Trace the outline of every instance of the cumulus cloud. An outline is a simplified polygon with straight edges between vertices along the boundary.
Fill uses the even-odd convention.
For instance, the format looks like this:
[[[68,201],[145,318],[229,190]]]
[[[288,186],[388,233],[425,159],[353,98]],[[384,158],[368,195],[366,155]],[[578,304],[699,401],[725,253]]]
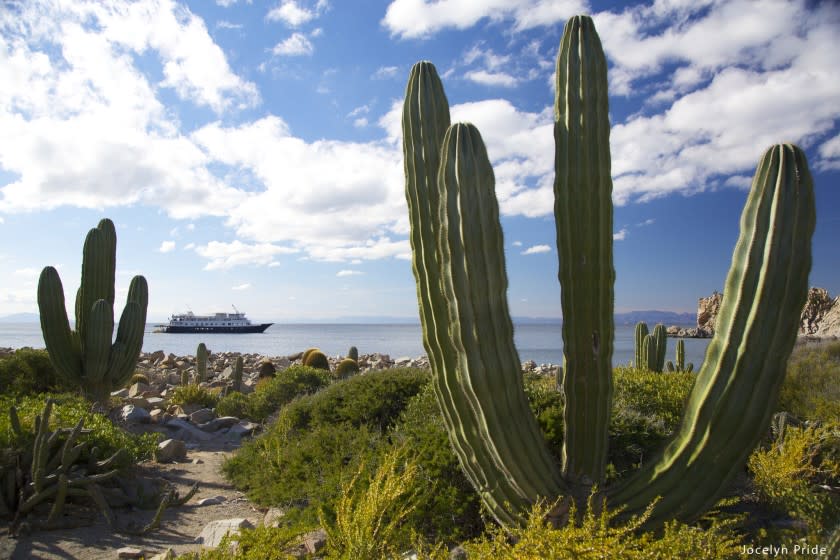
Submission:
[[[617,241],[620,241],[625,239],[629,231],[625,228],[623,228],[617,232],[613,234],[613,239]]]
[[[270,10],[266,16],[269,21],[281,21],[292,27],[297,27],[315,18],[316,16],[315,12],[300,6],[295,0],[284,0],[280,5]]]
[[[158,251],[162,253],[166,253],[170,252],[174,250],[176,246],[176,241],[167,240],[162,242],[158,250]]]
[[[296,32],[283,41],[275,45],[272,51],[275,55],[284,56],[288,56],[311,55],[314,51],[314,47],[310,40],[303,34]]]
[[[341,277],[354,276],[363,274],[361,271],[357,270],[347,269],[343,269],[345,270],[340,270],[336,275],[337,277]]]
[[[475,71],[470,71],[465,74],[465,78],[479,84],[491,86],[514,87],[518,84],[518,80],[509,74],[502,72],[489,72],[485,70],[477,70]]]
[[[247,290],[251,288],[251,284],[249,283],[245,283],[231,287],[232,290],[236,291],[240,291]]]
[[[530,247],[521,253],[523,255],[528,255],[535,254],[546,253],[551,251],[551,247],[549,245],[541,244],[539,245],[535,245]]]
[[[377,69],[372,76],[373,79],[388,79],[396,77],[398,75],[399,69],[397,66],[384,66]]]
[[[586,2],[578,0],[486,0],[479,2],[468,0],[393,0],[389,5],[382,23],[391,34],[403,38],[427,37],[441,30],[449,28],[466,29],[485,19],[496,21],[507,19],[513,20],[515,30],[521,30],[561,22],[573,15],[590,11]]]
[[[267,243],[247,244],[238,240],[231,242],[222,242],[214,241],[202,246],[196,246],[195,252],[209,260],[204,270],[230,269],[236,266],[251,265],[269,265],[274,263],[277,255],[295,253],[294,249]]]

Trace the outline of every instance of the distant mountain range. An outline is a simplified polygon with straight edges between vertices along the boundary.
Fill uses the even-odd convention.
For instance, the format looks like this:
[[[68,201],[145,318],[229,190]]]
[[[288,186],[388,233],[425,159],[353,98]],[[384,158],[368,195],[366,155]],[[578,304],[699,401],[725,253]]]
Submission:
[[[696,321],[696,315],[691,313],[679,313],[654,310],[623,312],[615,315],[615,323],[619,325],[635,324],[642,320],[652,326],[660,322],[666,325],[694,325]],[[279,324],[309,323],[332,324],[417,324],[419,319],[411,317],[371,316],[342,316],[334,318],[311,320],[291,320],[273,321]],[[39,323],[39,317],[38,313],[18,313],[0,317],[0,323]],[[514,316],[513,321],[517,324],[558,324],[562,322],[561,318],[543,317],[530,317]],[[158,323],[162,321],[149,321],[149,323]]]

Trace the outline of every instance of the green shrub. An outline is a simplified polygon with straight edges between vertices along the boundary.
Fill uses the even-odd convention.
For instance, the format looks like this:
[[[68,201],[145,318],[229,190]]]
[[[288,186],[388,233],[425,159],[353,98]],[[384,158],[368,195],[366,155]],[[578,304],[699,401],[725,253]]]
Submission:
[[[301,558],[287,551],[300,541],[300,536],[308,530],[295,526],[270,527],[258,526],[252,529],[242,529],[239,534],[228,534],[223,537],[218,547],[211,549],[204,549],[197,553],[188,553],[178,556],[176,560],[289,560]]]
[[[788,363],[788,370],[780,392],[778,410],[786,411],[803,420],[819,420],[840,423],[840,341],[813,345],[809,344],[796,347]]]
[[[840,486],[840,425],[826,425],[818,427],[790,427],[785,430],[783,441],[773,443],[767,448],[758,449],[749,457],[748,466],[753,475],[753,482],[759,497],[775,510],[806,522],[811,535],[817,535],[834,526],[840,519],[840,498],[821,488]]]
[[[371,474],[366,476],[365,464],[361,465],[349,482],[344,483],[334,508],[324,505],[319,512],[319,520],[327,535],[327,558],[354,559],[394,558],[410,546],[411,536],[404,521],[417,507],[418,478],[419,474],[416,462],[408,458],[404,447],[388,450],[381,459],[379,467]]]
[[[295,429],[304,429],[310,426],[328,424],[333,425],[349,423],[355,426],[367,424],[372,428],[383,431],[389,428],[399,416],[410,398],[417,394],[430,379],[429,371],[409,368],[390,368],[336,382],[308,398],[296,401],[287,407],[288,417]]]
[[[418,474],[415,487],[417,508],[408,515],[407,524],[426,540],[454,545],[463,540],[480,535],[485,527],[481,515],[481,504],[478,495],[465,476],[451,447],[441,413],[430,382],[407,404],[389,438],[396,444],[411,450],[417,464]]]
[[[84,418],[84,428],[90,432],[84,432],[78,437],[79,442],[89,442],[88,450],[96,448],[95,459],[100,460],[109,457],[121,448],[128,451],[123,463],[117,466],[123,467],[152,457],[158,441],[158,435],[153,433],[139,435],[129,434],[113,424],[107,416],[90,411],[90,403],[80,396],[68,394],[44,394],[28,396],[16,399],[5,395],[0,398],[0,449],[30,444],[34,437],[34,418],[42,412],[47,398],[54,398],[56,402],[52,409],[50,424],[52,429],[74,427],[80,418]],[[14,433],[10,425],[9,410],[12,405],[16,407],[23,434],[18,438]]]
[[[197,384],[189,384],[175,387],[172,392],[169,398],[171,404],[182,406],[187,405],[200,405],[206,408],[214,408],[219,400],[219,394]]]
[[[46,392],[56,392],[73,391],[79,389],[65,385],[56,374],[46,350],[37,350],[26,347],[17,350],[11,355],[0,358],[0,394],[7,395],[25,395],[38,394]]]
[[[331,379],[328,373],[322,370],[305,366],[295,365],[278,372],[271,378],[265,378],[259,382],[254,393],[248,395],[248,404],[245,410],[245,416],[255,421],[261,422],[298,396],[311,394],[328,385]]]
[[[217,416],[234,416],[240,418],[250,418],[248,412],[250,399],[245,395],[239,392],[231,392],[219,399],[215,409]]]

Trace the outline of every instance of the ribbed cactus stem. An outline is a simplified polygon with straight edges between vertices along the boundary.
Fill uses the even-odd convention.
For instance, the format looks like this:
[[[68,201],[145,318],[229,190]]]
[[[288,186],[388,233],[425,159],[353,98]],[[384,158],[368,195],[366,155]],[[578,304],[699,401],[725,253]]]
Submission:
[[[667,335],[665,327],[663,324],[657,324],[654,329],[653,334],[656,344],[656,355],[654,371],[661,373],[664,367],[667,349]]]
[[[693,519],[714,503],[722,490],[738,472],[766,429],[775,406],[788,359],[795,343],[801,311],[806,301],[811,260],[811,239],[816,219],[813,184],[804,152],[793,144],[775,145],[761,157],[741,219],[741,230],[725,286],[725,294],[718,317],[716,332],[689,397],[679,429],[660,457],[648,463],[620,487],[610,492],[612,503],[628,505],[628,513],[641,511],[657,496],[661,496],[650,522],[677,516],[684,519]]]
[[[676,344],[676,367],[677,371],[685,371],[685,343],[683,339],[679,339]]]
[[[646,367],[646,360],[644,354],[644,339],[649,334],[648,325],[644,322],[640,322],[636,324],[634,338],[634,368],[641,369]]]
[[[198,384],[207,380],[207,369],[208,351],[204,342],[198,344],[196,352],[196,383]]]
[[[236,358],[233,369],[232,376],[232,390],[237,392],[241,392],[242,386],[243,369],[244,363],[241,355]]]
[[[643,341],[643,347],[644,369],[651,371],[656,371],[657,361],[657,346],[655,336],[648,334]]]
[[[592,20],[585,16],[575,16],[565,26],[556,65],[555,138],[555,213],[563,321],[562,329],[564,360],[562,386],[565,397],[564,418],[565,433],[562,450],[563,476],[580,487],[576,490],[582,497],[588,495],[590,486],[601,481],[605,474],[613,387],[612,376],[614,285],[615,274],[612,255],[613,219],[611,164],[609,141],[610,132],[606,59]]]
[[[116,337],[113,342],[116,245],[116,235],[113,223],[104,218],[97,227],[90,230],[84,242],[81,282],[76,295],[75,311],[76,317],[76,331],[70,329],[62,283],[54,267],[45,267],[40,276],[38,288],[38,300],[42,331],[50,359],[58,374],[68,382],[79,386],[88,397],[101,402],[108,398],[110,391],[125,384],[132,375],[142,346],[148,302],[148,287],[143,276],[134,276],[129,287],[127,301],[120,318]]]
[[[358,350],[356,346],[351,346],[348,351],[346,358],[349,359],[353,360],[354,362],[358,362],[359,357]]]

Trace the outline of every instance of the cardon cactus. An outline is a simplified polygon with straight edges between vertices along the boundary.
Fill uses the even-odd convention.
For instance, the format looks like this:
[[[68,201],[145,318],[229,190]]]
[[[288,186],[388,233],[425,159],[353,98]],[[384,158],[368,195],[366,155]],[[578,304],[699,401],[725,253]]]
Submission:
[[[324,353],[317,349],[307,354],[302,365],[328,371],[330,370],[328,358]]]
[[[667,368],[669,372],[687,372],[689,373],[693,371],[693,363],[689,363],[686,367],[685,360],[685,341],[681,339],[677,341],[676,348],[676,363],[669,361],[667,363]]]
[[[360,370],[358,363],[355,360],[348,357],[340,361],[337,365],[334,372],[335,376],[343,378],[348,376],[359,372]]]
[[[655,367],[652,371],[662,372],[664,367],[667,349],[667,335],[665,327],[663,324],[657,324],[654,328],[653,334],[656,344],[656,352]]]
[[[550,518],[564,518],[572,498],[583,502],[596,484],[612,507],[624,507],[627,514],[639,513],[660,496],[647,523],[656,524],[667,518],[693,519],[709,507],[738,471],[765,430],[777,398],[807,292],[815,214],[813,186],[804,153],[794,145],[775,145],[762,156],[741,220],[741,231],[726,284],[726,293],[739,295],[723,301],[716,333],[691,392],[681,424],[663,452],[615,487],[603,487],[612,394],[613,302],[612,215],[606,61],[591,18],[577,15],[566,24],[557,61],[555,117],[555,207],[563,315],[564,367],[558,384],[565,397],[564,439],[560,466],[551,454],[527,405],[506,297],[507,279],[493,172],[478,130],[467,124],[450,125],[448,103],[434,65],[423,61],[414,66],[409,77],[402,121],[410,237],[424,344],[434,375],[433,385],[454,450],[467,476],[494,517],[503,524],[520,524],[535,501],[561,497]]]
[[[196,352],[196,384],[206,381],[207,377],[207,368],[208,352],[205,343],[199,343]]]
[[[656,338],[652,335],[647,335],[644,340],[643,347],[643,360],[644,368],[650,371],[656,371],[658,351]]]
[[[348,351],[346,358],[351,359],[356,362],[358,362],[359,356],[357,347],[353,346],[351,346]]]
[[[231,389],[237,392],[241,392],[242,386],[243,369],[244,363],[242,356],[241,355],[236,358],[233,368],[232,373],[232,384]]]
[[[643,347],[645,338],[649,333],[648,325],[644,322],[640,322],[636,324],[634,338],[634,367],[640,369],[644,368],[646,363],[644,356],[644,349]]]
[[[75,300],[75,330],[70,329],[66,308],[62,283],[56,269],[50,266],[44,268],[39,278],[38,299],[42,332],[51,361],[58,375],[71,384],[79,386],[87,397],[99,402],[107,400],[111,391],[124,385],[132,375],[142,346],[148,301],[148,287],[144,277],[136,276],[131,280],[126,303],[119,321],[116,338],[113,340],[114,320],[116,241],[115,225],[109,219],[102,219],[97,226],[89,231],[84,244],[81,281]]]

